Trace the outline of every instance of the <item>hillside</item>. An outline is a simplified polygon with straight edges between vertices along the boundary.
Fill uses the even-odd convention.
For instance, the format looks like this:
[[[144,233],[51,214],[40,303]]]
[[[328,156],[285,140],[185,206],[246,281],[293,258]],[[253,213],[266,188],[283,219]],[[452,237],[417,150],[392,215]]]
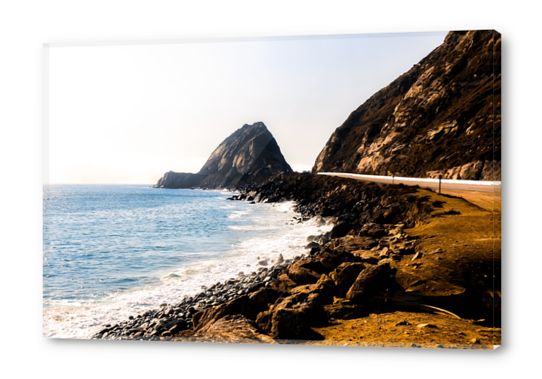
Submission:
[[[443,178],[477,180],[500,180],[501,144],[501,65],[501,36],[497,31],[449,32],[443,43],[403,75],[375,94],[350,114],[344,123],[336,129],[315,161],[312,172],[347,172],[364,174],[418,177],[436,177],[440,174]]]

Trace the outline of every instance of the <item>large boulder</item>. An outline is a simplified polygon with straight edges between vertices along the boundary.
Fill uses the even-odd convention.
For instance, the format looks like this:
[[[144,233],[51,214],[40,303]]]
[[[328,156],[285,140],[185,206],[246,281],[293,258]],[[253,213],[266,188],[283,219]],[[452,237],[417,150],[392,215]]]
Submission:
[[[262,310],[272,304],[281,296],[281,292],[273,288],[269,287],[263,287],[258,290],[248,295],[249,298],[253,303],[258,312]]]
[[[337,288],[337,292],[341,298],[352,285],[358,276],[361,271],[365,268],[365,264],[360,262],[346,262],[339,265],[335,270],[331,272],[329,276],[334,282]]]
[[[335,225],[331,231],[331,235],[330,236],[332,239],[337,238],[339,238],[347,235],[352,229],[353,225],[349,222],[344,221],[346,222],[337,223],[339,224]]]
[[[200,330],[206,325],[213,323],[227,315],[242,315],[250,319],[254,319],[258,313],[259,310],[257,304],[246,294],[227,303],[222,304],[212,308],[210,308],[200,311],[193,315],[192,319],[195,330]]]
[[[300,284],[305,284],[316,283],[320,277],[321,273],[314,271],[313,268],[323,271],[323,267],[321,263],[315,260],[309,259],[311,258],[307,258],[296,262],[288,269],[288,275],[295,283]]]
[[[297,284],[297,283],[292,280],[286,273],[285,273],[278,275],[278,276],[275,281],[271,284],[271,288],[272,288],[281,292],[287,292],[292,288],[298,285]]]
[[[324,251],[316,256],[316,259],[319,261],[323,268],[323,273],[329,274],[329,273],[337,268],[341,264],[347,262],[359,262],[360,258],[348,252],[342,251]]]
[[[260,329],[274,338],[281,339],[296,339],[307,340],[322,339],[322,337],[311,329],[310,325],[317,325],[323,322],[325,318],[323,311],[321,299],[319,293],[308,293],[300,292],[284,299],[279,303],[274,305],[268,310],[260,313],[256,320],[256,324]]]
[[[391,284],[393,280],[391,276],[393,272],[389,264],[382,264],[378,265],[369,266],[359,273],[346,294],[346,299],[359,303],[367,300],[377,293],[386,289]]]

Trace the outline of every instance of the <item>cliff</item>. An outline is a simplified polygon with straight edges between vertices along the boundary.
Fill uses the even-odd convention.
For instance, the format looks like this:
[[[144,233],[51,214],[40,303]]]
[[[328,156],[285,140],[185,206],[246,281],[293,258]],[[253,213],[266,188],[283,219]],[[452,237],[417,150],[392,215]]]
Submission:
[[[474,180],[500,180],[501,142],[501,65],[501,35],[495,31],[470,31],[466,32],[450,32],[443,43],[411,69],[374,95],[350,114],[344,123],[336,129],[315,161],[312,172],[325,172],[329,171],[379,175],[390,175],[416,177],[437,177]]]
[[[207,188],[235,188],[240,181],[244,183],[252,181],[256,182],[267,179],[271,175],[282,172],[292,172],[291,168],[285,160],[276,141],[263,122],[258,122],[251,125],[246,124],[226,138],[212,153],[205,164],[197,174],[187,173],[169,172],[159,179],[154,188],[190,188],[194,187]]]

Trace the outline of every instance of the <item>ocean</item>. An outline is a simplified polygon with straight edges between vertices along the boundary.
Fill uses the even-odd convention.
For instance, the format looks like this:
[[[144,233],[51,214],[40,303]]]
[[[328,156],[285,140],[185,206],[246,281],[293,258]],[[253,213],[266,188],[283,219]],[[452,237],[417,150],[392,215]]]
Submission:
[[[163,189],[154,189],[147,185],[46,185],[44,189],[43,212],[43,336],[61,338],[89,338],[105,324],[115,324],[164,303],[178,302],[185,296],[191,296],[201,291],[201,287],[235,278],[241,273],[247,274],[263,266],[259,262],[267,260],[270,267],[282,255],[284,259],[306,254],[307,236],[325,233],[332,227],[316,219],[301,223],[293,222],[293,203],[265,204],[226,200],[235,193],[224,191]]]

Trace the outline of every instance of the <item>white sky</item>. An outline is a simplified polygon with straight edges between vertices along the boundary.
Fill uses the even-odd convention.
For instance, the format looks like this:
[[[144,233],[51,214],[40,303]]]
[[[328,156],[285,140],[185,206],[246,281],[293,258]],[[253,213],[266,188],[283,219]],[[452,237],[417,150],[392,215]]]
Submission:
[[[49,76],[48,178],[45,183],[130,183],[153,184],[167,171],[197,172],[214,149],[230,134],[243,125],[263,121],[276,139],[287,161],[294,170],[308,170],[334,130],[344,122],[348,115],[374,93],[405,72],[443,42],[446,32],[426,33],[389,34],[234,41],[96,46],[53,46],[48,48]]]

